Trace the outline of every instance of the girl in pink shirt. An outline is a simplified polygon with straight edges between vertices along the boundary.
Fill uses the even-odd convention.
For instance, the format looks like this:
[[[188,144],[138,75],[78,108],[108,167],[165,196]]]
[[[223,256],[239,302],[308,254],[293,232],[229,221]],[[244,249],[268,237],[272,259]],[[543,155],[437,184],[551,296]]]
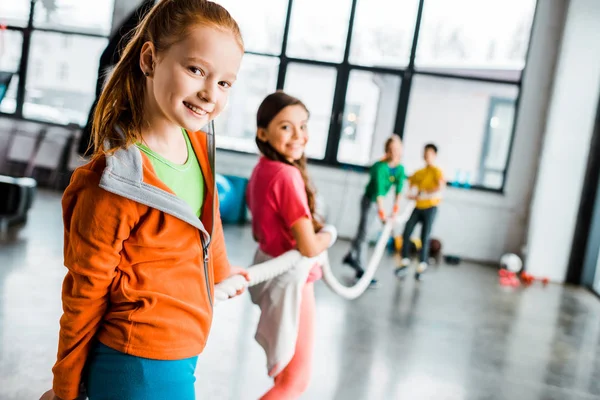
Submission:
[[[304,151],[308,138],[307,123],[310,114],[302,101],[279,91],[266,97],[258,109],[256,143],[261,153],[261,157],[251,176],[247,191],[247,202],[252,215],[253,234],[259,245],[255,259],[255,264],[277,256],[296,248],[304,257],[315,257],[328,248],[335,239],[335,229],[328,225],[324,227],[315,214],[315,193],[308,176]],[[253,301],[260,306],[262,311],[256,338],[267,353],[269,375],[274,377],[274,385],[261,399],[296,399],[307,389],[310,377],[314,332],[314,319],[315,303],[313,282],[321,278],[321,266],[315,265],[307,276],[294,271],[252,288],[251,293]],[[296,342],[290,357],[281,356],[280,345],[281,335],[275,334],[273,330],[284,329],[291,315],[298,312],[297,331]],[[297,296],[292,292],[297,287]],[[299,299],[297,306],[294,299]]]

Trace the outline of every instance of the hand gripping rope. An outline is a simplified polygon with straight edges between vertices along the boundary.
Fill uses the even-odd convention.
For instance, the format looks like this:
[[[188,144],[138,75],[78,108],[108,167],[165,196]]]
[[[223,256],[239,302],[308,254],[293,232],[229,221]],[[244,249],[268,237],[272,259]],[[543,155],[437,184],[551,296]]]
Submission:
[[[251,266],[247,270],[250,277],[250,281],[239,275],[230,277],[215,286],[215,303],[226,300],[234,295],[238,290],[264,282],[286,272],[295,267],[302,268],[308,268],[316,263],[322,265],[323,279],[332,291],[344,298],[350,300],[355,299],[362,295],[369,285],[378,267],[395,224],[405,223],[410,215],[413,206],[405,207],[404,212],[393,220],[388,219],[377,242],[364,274],[353,286],[349,287],[340,283],[332,272],[327,251],[325,251],[318,256],[311,258],[303,257],[298,250],[292,250],[285,253],[280,256],[265,262]]]

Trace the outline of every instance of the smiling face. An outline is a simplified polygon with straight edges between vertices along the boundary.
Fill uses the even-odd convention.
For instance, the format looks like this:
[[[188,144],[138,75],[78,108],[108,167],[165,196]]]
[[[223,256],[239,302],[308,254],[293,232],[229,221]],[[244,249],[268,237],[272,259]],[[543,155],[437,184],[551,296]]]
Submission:
[[[140,67],[147,77],[147,105],[146,112],[156,113],[153,118],[160,117],[173,124],[193,132],[198,131],[210,121],[217,117],[226,105],[230,89],[235,81],[242,60],[243,52],[236,38],[231,32],[204,25],[199,25],[189,30],[185,38],[177,42],[159,54],[151,42],[145,43],[141,51]]]
[[[307,123],[309,115],[306,109],[301,105],[291,105],[282,109],[271,121],[266,128],[258,128],[257,134],[260,141],[267,142],[280,154],[290,162],[296,161],[302,158],[308,139]]]

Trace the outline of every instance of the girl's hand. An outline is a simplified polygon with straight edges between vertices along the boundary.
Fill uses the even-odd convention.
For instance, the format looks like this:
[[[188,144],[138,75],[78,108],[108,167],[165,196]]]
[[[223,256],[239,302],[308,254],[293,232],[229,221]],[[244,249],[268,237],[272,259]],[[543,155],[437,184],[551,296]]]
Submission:
[[[250,279],[250,278],[247,270],[241,267],[233,266],[232,266],[230,270],[230,277],[236,275],[242,275],[249,283]],[[245,288],[243,288],[236,292],[236,294],[231,297],[235,297],[241,295],[245,290]]]
[[[332,247],[336,241],[338,236],[337,230],[334,225],[333,225],[328,224],[323,226],[319,233],[325,233],[329,234],[329,243],[328,248]]]
[[[53,390],[52,389],[48,391],[41,396],[40,400],[61,400],[60,398],[56,396]]]

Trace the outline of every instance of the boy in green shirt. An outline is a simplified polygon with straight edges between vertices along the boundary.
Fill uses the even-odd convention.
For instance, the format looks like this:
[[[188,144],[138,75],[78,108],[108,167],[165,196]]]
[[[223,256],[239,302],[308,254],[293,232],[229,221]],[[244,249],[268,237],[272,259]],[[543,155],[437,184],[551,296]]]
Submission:
[[[399,137],[394,134],[385,142],[385,155],[384,159],[375,163],[370,169],[370,178],[361,201],[360,211],[360,218],[357,233],[352,243],[350,250],[344,258],[343,263],[348,265],[356,270],[356,278],[360,279],[364,273],[362,254],[366,239],[367,230],[369,223],[369,212],[373,204],[377,204],[378,214],[381,221],[385,223],[386,218],[386,214],[384,210],[384,199],[393,185],[395,189],[396,194],[391,218],[395,217],[399,210],[399,205],[404,179],[406,178],[404,168],[400,163],[402,152],[402,143]],[[372,288],[377,285],[377,282],[374,278],[371,283]]]

